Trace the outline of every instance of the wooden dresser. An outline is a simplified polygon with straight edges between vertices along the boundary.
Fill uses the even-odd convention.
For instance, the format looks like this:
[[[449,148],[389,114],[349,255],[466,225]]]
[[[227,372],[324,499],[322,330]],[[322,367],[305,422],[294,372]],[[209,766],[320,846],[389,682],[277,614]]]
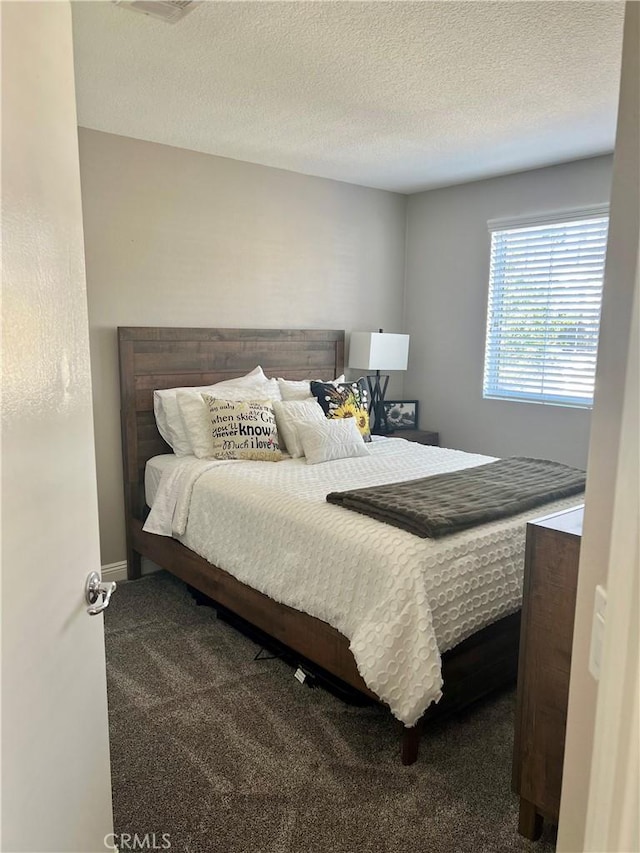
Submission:
[[[540,837],[544,818],[557,823],[559,814],[576,593],[583,515],[583,506],[544,517],[527,525],[527,535],[519,660],[513,771],[513,789],[520,796],[519,833],[531,840]]]

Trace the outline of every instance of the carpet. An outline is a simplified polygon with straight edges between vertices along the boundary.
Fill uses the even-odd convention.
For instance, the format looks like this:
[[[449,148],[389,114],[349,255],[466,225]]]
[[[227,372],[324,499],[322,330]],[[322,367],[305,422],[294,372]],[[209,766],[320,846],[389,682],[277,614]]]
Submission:
[[[164,572],[118,586],[105,620],[114,815],[116,833],[153,834],[158,848],[170,842],[173,853],[456,853],[488,853],[495,851],[533,851],[549,853],[555,849],[553,833],[547,826],[543,838],[534,845],[516,834],[518,799],[510,790],[515,692],[511,690],[492,697],[453,719],[430,725],[422,740],[419,762],[406,768],[399,761],[399,731],[390,714],[376,705],[350,706],[321,688],[310,689],[294,680],[292,668],[279,659],[254,660],[259,646],[216,616],[214,609],[197,606],[184,585]]]

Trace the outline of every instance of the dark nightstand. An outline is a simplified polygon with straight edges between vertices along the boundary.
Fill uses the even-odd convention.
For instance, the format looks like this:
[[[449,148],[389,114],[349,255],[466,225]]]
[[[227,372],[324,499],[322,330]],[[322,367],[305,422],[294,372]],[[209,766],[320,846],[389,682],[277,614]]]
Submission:
[[[393,438],[402,438],[407,440],[425,445],[439,446],[439,433],[434,431],[426,430],[415,430],[401,430],[388,434],[388,437]]]

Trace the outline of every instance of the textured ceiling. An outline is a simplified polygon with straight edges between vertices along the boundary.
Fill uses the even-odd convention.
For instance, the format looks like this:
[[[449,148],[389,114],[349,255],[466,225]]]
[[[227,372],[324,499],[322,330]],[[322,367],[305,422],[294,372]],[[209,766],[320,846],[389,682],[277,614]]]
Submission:
[[[79,124],[85,127],[319,176],[406,193],[608,152],[613,149],[624,3],[613,2],[343,2],[204,2],[176,25],[167,24],[104,2],[77,1],[73,6]]]

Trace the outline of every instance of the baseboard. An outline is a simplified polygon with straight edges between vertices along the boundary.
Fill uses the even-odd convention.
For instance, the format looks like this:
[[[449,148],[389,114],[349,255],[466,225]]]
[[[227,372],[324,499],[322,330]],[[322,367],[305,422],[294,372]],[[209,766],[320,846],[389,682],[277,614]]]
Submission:
[[[104,581],[122,581],[127,580],[127,560],[101,566],[101,574]]]
[[[103,580],[121,582],[128,579],[128,573],[127,560],[101,566],[101,572]],[[150,560],[143,558],[142,563],[142,575],[148,575],[163,570]]]

